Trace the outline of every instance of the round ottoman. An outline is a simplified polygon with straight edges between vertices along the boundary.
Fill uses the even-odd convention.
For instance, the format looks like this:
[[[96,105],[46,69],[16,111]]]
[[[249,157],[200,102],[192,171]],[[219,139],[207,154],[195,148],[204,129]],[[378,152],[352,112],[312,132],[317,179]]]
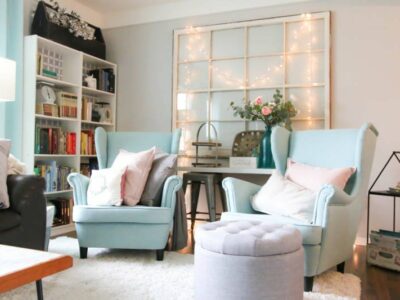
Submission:
[[[197,300],[226,299],[281,299],[303,299],[303,292],[304,260],[302,244],[302,236],[298,230],[288,225],[256,221],[220,221],[206,224],[198,227],[195,236],[195,296]]]

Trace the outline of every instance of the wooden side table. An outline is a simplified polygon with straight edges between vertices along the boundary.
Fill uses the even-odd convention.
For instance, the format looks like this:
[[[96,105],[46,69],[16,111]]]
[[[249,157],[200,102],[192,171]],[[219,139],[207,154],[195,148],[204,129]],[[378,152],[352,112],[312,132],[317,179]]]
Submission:
[[[9,291],[21,286],[35,281],[37,290],[37,299],[43,300],[42,278],[55,274],[71,267],[73,263],[72,257],[68,256],[23,248],[1,245],[0,246],[0,293]]]

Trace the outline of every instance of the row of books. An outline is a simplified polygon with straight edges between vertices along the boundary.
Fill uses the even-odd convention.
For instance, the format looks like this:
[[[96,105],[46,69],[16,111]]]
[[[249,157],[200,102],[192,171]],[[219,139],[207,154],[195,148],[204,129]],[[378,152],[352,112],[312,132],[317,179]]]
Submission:
[[[94,136],[94,130],[92,129],[88,130],[82,130],[81,133],[81,154],[84,155],[95,155],[96,153],[95,149]]]
[[[57,102],[59,106],[59,116],[62,117],[73,118],[77,118],[77,100],[78,98],[76,94],[72,93],[63,92],[59,92],[57,95]]]
[[[44,178],[46,183],[45,190],[47,192],[53,192],[58,191],[69,190],[70,186],[67,180],[68,175],[72,172],[76,171],[72,168],[67,166],[59,165],[57,161],[52,160],[52,161],[41,162],[37,162],[34,168],[35,174]]]
[[[76,132],[64,132],[63,128],[57,127],[43,127],[37,124],[35,134],[35,154],[68,154],[72,155],[76,154]]]
[[[93,170],[97,170],[99,169],[98,165],[98,161],[97,158],[90,158],[88,161],[88,163],[81,163],[80,168],[80,173],[85,176],[90,177],[92,173]]]
[[[53,226],[59,226],[69,224],[72,222],[72,217],[73,201],[72,199],[64,198],[55,198],[48,201],[55,207],[55,212],[53,222]]]
[[[99,69],[91,70],[88,73],[94,77],[97,81],[97,89],[100,90],[112,93],[116,92],[115,91],[115,77],[114,70],[111,68],[107,68],[103,69]]]

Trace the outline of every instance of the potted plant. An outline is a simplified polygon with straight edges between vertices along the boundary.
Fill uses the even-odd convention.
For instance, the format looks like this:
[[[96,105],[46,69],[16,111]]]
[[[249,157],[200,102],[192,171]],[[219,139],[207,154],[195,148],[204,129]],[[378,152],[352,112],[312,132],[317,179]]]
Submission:
[[[262,121],[265,125],[265,131],[259,145],[258,168],[275,168],[275,166],[271,150],[271,137],[272,127],[277,125],[284,126],[290,130],[291,130],[291,121],[290,119],[296,116],[297,112],[291,101],[283,101],[283,97],[279,90],[277,90],[273,96],[273,101],[268,102],[264,102],[261,96],[256,98],[253,102],[247,103],[242,107],[240,106],[235,106],[233,102],[230,103],[234,111],[234,116],[238,115],[243,119],[251,121]]]

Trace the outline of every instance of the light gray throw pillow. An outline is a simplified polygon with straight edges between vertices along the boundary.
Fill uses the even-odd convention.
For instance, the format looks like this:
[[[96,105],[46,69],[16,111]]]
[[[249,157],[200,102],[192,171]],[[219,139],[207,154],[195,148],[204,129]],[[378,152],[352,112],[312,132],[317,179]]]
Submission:
[[[0,209],[7,209],[9,206],[9,199],[7,187],[7,183],[8,163],[8,158],[9,154],[10,146],[11,145],[10,140],[0,139]]]
[[[143,193],[141,197],[140,204],[148,206],[159,206],[161,205],[163,186],[165,182],[168,177],[176,174],[177,168],[177,154],[169,154],[163,153],[161,154],[157,154],[153,162],[151,170],[148,176],[145,188]]]

